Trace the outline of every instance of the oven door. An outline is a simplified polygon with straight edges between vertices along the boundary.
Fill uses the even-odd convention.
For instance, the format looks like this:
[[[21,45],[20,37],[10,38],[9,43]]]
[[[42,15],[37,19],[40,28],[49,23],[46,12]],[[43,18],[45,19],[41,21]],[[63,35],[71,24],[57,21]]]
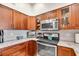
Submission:
[[[49,44],[38,42],[38,55],[41,56],[57,56],[57,47],[58,46]]]

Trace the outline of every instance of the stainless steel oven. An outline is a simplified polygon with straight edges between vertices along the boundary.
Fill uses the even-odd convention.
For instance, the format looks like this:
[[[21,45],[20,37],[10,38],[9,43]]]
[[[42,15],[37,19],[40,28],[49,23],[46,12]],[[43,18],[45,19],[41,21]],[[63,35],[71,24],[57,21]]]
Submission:
[[[58,20],[56,19],[50,19],[48,20],[44,20],[40,22],[41,26],[40,24],[40,30],[58,30]]]
[[[38,55],[41,56],[57,56],[57,46],[55,45],[49,44],[38,42]]]
[[[57,45],[59,41],[59,34],[57,33],[50,34],[52,33],[48,34],[50,33],[43,33],[45,34],[44,37],[45,38],[42,38],[37,41],[38,43],[38,55],[41,56],[57,56]],[[51,35],[51,36],[50,37],[50,35]]]

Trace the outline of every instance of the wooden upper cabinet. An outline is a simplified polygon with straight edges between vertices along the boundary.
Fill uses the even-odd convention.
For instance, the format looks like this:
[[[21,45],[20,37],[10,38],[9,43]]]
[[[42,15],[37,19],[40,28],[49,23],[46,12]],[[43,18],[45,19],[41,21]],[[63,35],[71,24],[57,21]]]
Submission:
[[[62,23],[61,22],[61,18],[62,20],[61,15],[61,9],[57,9],[56,12],[56,14],[55,14],[57,18],[58,22],[58,28],[60,31]]]
[[[50,11],[48,15],[49,19],[52,19],[57,17],[57,10],[53,10],[55,11]]]
[[[22,17],[20,13],[16,11],[13,11],[13,15],[14,23],[14,29],[21,29],[21,27]]]
[[[75,29],[79,29],[79,4],[74,4],[73,6],[72,4],[72,9],[73,13],[72,11],[73,15],[72,13],[72,19],[74,19],[75,23],[76,24]]]
[[[71,20],[70,22],[71,18],[71,6],[67,6],[62,8],[61,9],[61,18],[60,23],[61,29],[69,29],[71,25]]]
[[[13,29],[13,25],[12,14],[12,9],[9,8],[4,6],[0,5],[0,29]]]
[[[27,24],[28,22],[27,29],[30,30],[36,30],[36,18],[33,16],[28,16]]]
[[[46,13],[39,15],[38,15],[40,18],[40,20],[47,20],[55,18],[57,15],[57,10],[53,11],[50,11]]]
[[[22,25],[21,26],[23,30],[27,30],[27,24],[28,16],[23,14],[22,15]]]
[[[79,15],[78,17],[79,13],[79,4],[72,4],[72,5],[61,8],[61,16],[60,25],[61,29],[78,29],[79,27]]]
[[[73,6],[72,4],[70,7],[69,5],[69,9],[68,22],[67,29],[75,29],[76,25],[76,20],[75,15],[76,17],[75,13],[75,9],[74,11],[72,6]]]
[[[25,15],[17,11],[13,11],[13,15],[14,23],[14,29],[22,30],[26,30],[27,28],[27,21],[28,17]]]

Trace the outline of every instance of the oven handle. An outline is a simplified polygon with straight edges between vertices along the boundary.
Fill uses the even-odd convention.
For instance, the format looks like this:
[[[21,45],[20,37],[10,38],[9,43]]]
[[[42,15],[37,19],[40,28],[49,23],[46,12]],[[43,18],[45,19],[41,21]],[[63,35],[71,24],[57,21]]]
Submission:
[[[51,47],[56,47],[54,48],[58,47],[55,45],[47,44],[39,42],[36,42],[39,44]]]

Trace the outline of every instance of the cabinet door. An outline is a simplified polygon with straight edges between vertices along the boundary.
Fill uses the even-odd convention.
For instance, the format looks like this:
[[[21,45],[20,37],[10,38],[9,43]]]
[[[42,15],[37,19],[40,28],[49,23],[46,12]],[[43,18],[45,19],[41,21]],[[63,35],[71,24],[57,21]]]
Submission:
[[[62,22],[61,18],[62,20],[61,15],[61,9],[57,9],[57,13],[58,21],[58,29],[61,30],[62,28]]]
[[[2,56],[14,56],[25,55],[26,51],[25,53],[25,44],[23,43],[19,44],[18,44],[4,48],[2,50]],[[22,54],[21,55],[21,53],[22,53]]]
[[[75,24],[76,24],[75,29],[79,29],[79,4],[74,4],[74,5],[72,5],[72,11],[73,11],[72,17],[75,20]],[[74,15],[76,15],[74,16]],[[74,17],[74,18],[73,17]]]
[[[0,5],[0,29],[13,29],[13,25],[12,14],[12,10],[4,6]]]
[[[27,29],[30,30],[31,30],[31,26],[30,21],[31,23],[30,16],[28,16],[27,24],[28,22],[27,26]]]
[[[36,28],[36,20],[34,16],[28,16],[28,22],[27,20],[28,24],[27,28],[28,26],[28,30],[35,30]]]
[[[75,29],[76,24],[76,20],[75,15],[76,17],[75,13],[76,9],[75,10],[72,4],[70,7],[69,5],[69,18],[68,22],[69,20],[68,29]]]
[[[2,52],[0,48],[0,57],[2,54]]]
[[[63,11],[61,10],[61,14],[62,14],[62,12],[65,14],[61,16],[62,18],[60,22],[61,23],[61,27],[62,29],[75,29],[75,28],[78,28],[78,25],[79,23],[78,23],[79,21],[78,21],[79,17],[78,17],[78,14],[79,14],[78,12],[79,12],[78,10],[79,10],[79,7],[78,4],[74,4],[63,8]],[[65,24],[63,25],[63,20]],[[63,16],[65,19],[63,19]],[[67,12],[66,14],[65,12]],[[65,18],[67,16],[67,18]],[[68,12],[67,11],[68,11]],[[65,20],[65,21],[64,20]]]
[[[23,30],[27,30],[27,24],[28,16],[27,16],[23,14],[22,19],[23,17],[22,21],[23,20],[22,24],[22,28]]]
[[[65,47],[59,46],[58,47],[58,56],[75,56],[75,54],[73,50],[73,49]]]
[[[28,41],[28,47],[25,48],[28,50],[28,56],[33,56],[37,54],[37,45],[36,41],[32,40]]]
[[[20,12],[14,11],[13,12],[14,24],[14,29],[16,29],[21,30],[22,28],[22,14]]]
[[[61,20],[60,21],[61,25],[61,29],[69,29],[69,28],[71,25],[71,20],[70,22],[71,18],[71,6],[65,6],[67,7],[61,8]]]
[[[52,11],[49,13],[50,17],[49,15],[50,19],[53,19],[57,17],[57,10],[53,10],[55,11]]]
[[[12,56],[25,56],[26,55],[25,50],[25,48],[23,48],[9,55]]]

